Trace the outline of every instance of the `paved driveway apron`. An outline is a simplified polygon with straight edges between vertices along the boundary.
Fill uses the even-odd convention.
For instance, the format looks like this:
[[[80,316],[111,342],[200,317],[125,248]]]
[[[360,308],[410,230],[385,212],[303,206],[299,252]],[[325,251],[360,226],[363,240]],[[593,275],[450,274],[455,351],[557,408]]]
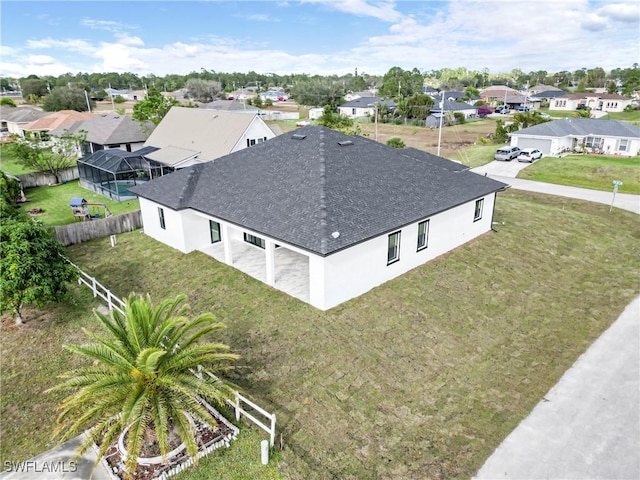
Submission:
[[[562,479],[589,480],[634,480],[640,478],[640,332],[639,324],[640,297],[636,297],[609,329],[603,333],[563,376],[534,409],[502,443],[481,468],[474,479],[479,480],[515,479],[522,480]]]

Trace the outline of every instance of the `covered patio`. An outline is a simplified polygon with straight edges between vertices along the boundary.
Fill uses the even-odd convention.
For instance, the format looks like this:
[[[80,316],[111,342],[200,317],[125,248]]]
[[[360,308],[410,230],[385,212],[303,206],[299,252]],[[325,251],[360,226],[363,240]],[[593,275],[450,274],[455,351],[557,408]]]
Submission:
[[[308,256],[285,247],[276,245],[270,242],[266,244],[264,249],[245,242],[238,229],[227,235],[230,250],[225,255],[225,245],[224,240],[201,248],[198,250],[221,262],[232,266],[237,269],[294,297],[308,303],[310,298],[309,261]],[[273,283],[268,281],[268,253],[270,247],[273,252]],[[225,260],[229,254],[232,260],[230,263]]]

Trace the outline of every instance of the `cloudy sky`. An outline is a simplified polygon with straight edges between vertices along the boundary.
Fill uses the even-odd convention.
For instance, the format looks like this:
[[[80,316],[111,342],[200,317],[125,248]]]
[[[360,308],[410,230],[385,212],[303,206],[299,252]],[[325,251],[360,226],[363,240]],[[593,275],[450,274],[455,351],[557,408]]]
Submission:
[[[474,70],[488,69],[490,73],[509,72],[514,69],[556,71],[600,67],[606,70],[629,67],[640,60],[640,1],[550,0],[448,0],[442,1],[338,0],[242,1],[114,1],[108,2],[3,0],[1,6],[0,73],[6,77],[87,72],[131,72],[141,75],[185,74],[203,69],[226,72],[342,74],[355,71],[382,75],[394,66],[424,70],[465,67]]]

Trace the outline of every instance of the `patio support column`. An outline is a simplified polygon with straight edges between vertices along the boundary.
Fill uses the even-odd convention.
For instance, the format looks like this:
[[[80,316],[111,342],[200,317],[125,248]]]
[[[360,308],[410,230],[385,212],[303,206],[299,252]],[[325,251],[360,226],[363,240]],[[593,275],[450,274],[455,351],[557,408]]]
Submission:
[[[271,286],[275,286],[275,246],[274,242],[268,239],[265,239],[265,248],[266,270],[266,283]]]
[[[233,265],[233,257],[231,243],[231,239],[230,228],[227,224],[221,223],[221,231],[222,241],[224,249],[224,260],[227,265]]]

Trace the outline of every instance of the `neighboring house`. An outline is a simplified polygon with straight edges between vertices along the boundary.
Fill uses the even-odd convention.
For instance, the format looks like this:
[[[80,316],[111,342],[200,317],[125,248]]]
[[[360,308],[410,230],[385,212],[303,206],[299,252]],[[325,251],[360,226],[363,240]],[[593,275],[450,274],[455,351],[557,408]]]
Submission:
[[[439,93],[439,91],[431,86],[425,85],[423,87],[422,93],[427,94],[433,97]]]
[[[525,95],[517,94],[519,95],[509,95],[502,99],[495,99],[493,103],[496,104],[504,104],[510,109],[514,110],[521,106],[527,107],[531,110],[539,110],[541,100],[537,98],[533,97],[528,97]]]
[[[276,135],[259,116],[239,113],[173,106],[151,134],[144,145],[158,148],[146,158],[176,169],[203,162],[207,162],[228,154],[267,141]]]
[[[537,102],[548,101],[552,106],[553,100],[559,97],[562,97],[567,95],[566,91],[561,90],[553,90],[543,91],[530,95],[530,99]]]
[[[47,139],[49,131],[69,126],[76,122],[87,120],[94,116],[91,112],[80,112],[72,110],[62,110],[60,111],[48,113],[44,116],[22,127],[25,136],[29,135],[33,137],[38,137],[44,140]]]
[[[100,113],[87,120],[72,123],[71,125],[60,127],[50,131],[49,135],[53,137],[68,133],[77,135],[84,131],[87,135],[84,143],[79,146],[79,156],[85,156],[106,149],[119,149],[131,152],[142,148],[155,126],[151,121],[141,122],[129,116],[124,115]]]
[[[480,91],[480,95],[483,101],[487,102],[491,102],[495,100],[504,101],[505,97],[510,96],[514,96],[521,95],[520,92],[512,88],[506,86],[494,85]]]
[[[577,109],[586,107],[595,110],[607,112],[622,112],[628,106],[632,104],[632,99],[618,94],[598,93],[590,93],[581,93],[567,94],[563,96],[556,97],[550,104],[550,110],[555,110],[572,111]]]
[[[444,92],[438,92],[430,95],[435,101],[437,106],[442,100],[443,96],[445,100],[468,104],[473,106],[475,102],[482,100],[479,96],[474,96],[467,100],[465,92],[455,91],[446,91]]]
[[[465,118],[473,118],[477,117],[477,107],[467,104],[469,103],[459,102],[452,100],[447,99],[442,102],[438,99],[435,105],[430,109],[432,115],[441,113],[441,102],[442,104],[442,109],[446,114],[446,112],[457,113],[462,113]]]
[[[380,97],[360,97],[342,104],[338,108],[340,114],[352,118],[371,116],[375,115],[375,104],[384,105],[392,109],[396,107],[396,104],[392,101],[384,99]]]
[[[242,102],[231,100],[216,100],[211,102],[199,104],[199,109],[219,110],[223,111],[241,113],[246,113],[254,115],[258,114],[260,110],[257,108]]]
[[[351,92],[347,93],[344,97],[346,101],[349,101],[354,100],[360,98],[373,97],[377,96],[375,94],[375,90],[373,91],[367,91]]]
[[[545,155],[556,155],[566,151],[582,150],[613,155],[634,156],[640,154],[640,127],[628,123],[615,120],[583,118],[567,118],[540,124],[511,133],[511,145],[521,148],[538,148]]]
[[[559,88],[553,86],[541,84],[536,85],[526,90],[526,94],[529,96],[533,96],[538,94],[543,93],[551,94],[551,92],[556,92],[561,94],[566,92]]]
[[[49,113],[30,107],[12,107],[1,105],[0,108],[0,122],[1,132],[8,135],[12,134],[18,136],[23,136],[23,127],[39,119],[49,115]]]
[[[414,149],[395,149],[361,136],[348,136],[324,127],[306,126],[254,147],[235,152],[212,162],[196,165],[132,188],[139,197],[145,234],[185,253],[199,250],[319,309],[326,310],[366,292],[491,230],[496,193],[506,188],[506,184],[474,173],[461,164]]]
[[[270,91],[261,92],[260,97],[263,102],[268,99],[275,103],[279,101],[284,101],[288,100],[288,95],[284,91],[280,90],[268,90]]]

